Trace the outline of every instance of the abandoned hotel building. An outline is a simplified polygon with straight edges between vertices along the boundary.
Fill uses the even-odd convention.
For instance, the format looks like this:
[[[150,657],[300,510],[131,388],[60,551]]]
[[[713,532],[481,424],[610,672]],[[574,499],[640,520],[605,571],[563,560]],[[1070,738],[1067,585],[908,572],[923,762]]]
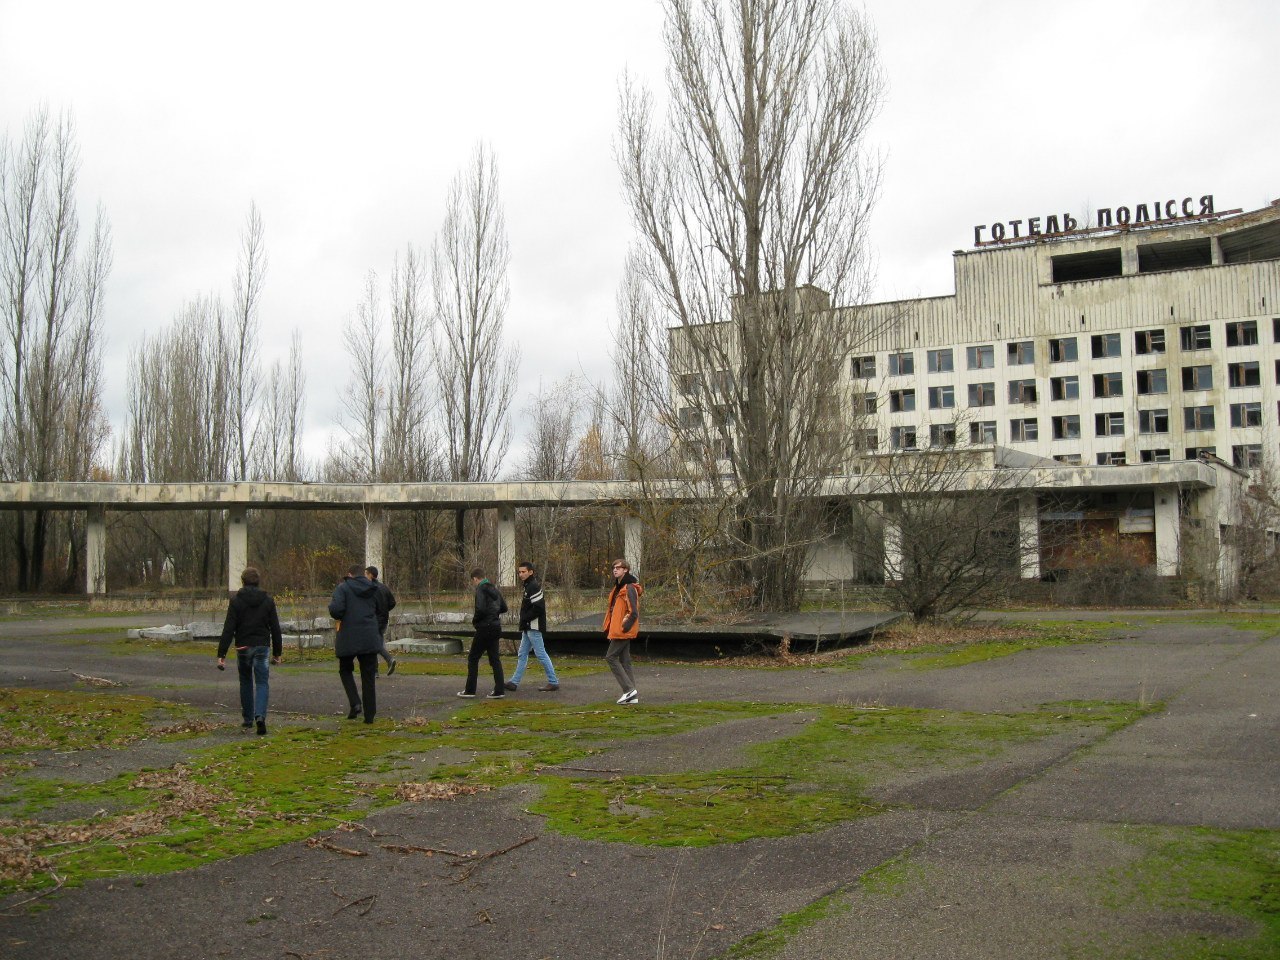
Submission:
[[[1236,575],[1232,533],[1254,485],[1275,471],[1280,448],[1280,200],[1256,211],[1216,211],[1212,195],[1101,209],[1090,224],[1065,214],[974,226],[974,247],[954,253],[955,295],[853,307],[849,325],[873,332],[851,352],[847,362],[850,409],[865,420],[857,445],[868,455],[943,448],[988,447],[994,462],[1018,463],[1023,544],[1023,577],[1046,573],[1036,533],[1045,522],[1075,521],[1089,531],[1114,533],[1133,542],[1161,576],[1177,575],[1186,558],[1182,534],[1190,525],[1208,537],[1220,580]],[[848,553],[829,548],[816,557],[834,577],[848,572]]]

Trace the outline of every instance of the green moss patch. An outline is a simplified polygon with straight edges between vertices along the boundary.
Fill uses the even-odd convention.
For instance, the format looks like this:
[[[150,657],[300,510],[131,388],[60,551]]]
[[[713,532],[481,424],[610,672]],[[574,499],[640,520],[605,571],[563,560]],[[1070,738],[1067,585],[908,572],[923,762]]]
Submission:
[[[1125,839],[1143,846],[1146,854],[1129,868],[1110,872],[1104,880],[1104,898],[1113,908],[1126,912],[1155,910],[1157,925],[1168,932],[1158,938],[1158,955],[1167,960],[1268,960],[1280,956],[1280,831],[1230,831],[1201,828],[1140,828],[1125,830]],[[1149,945],[1143,950],[1118,951],[1111,956],[1135,959],[1152,955]]]
[[[543,775],[544,796],[531,807],[560,832],[592,839],[658,845],[697,846],[819,830],[838,822],[874,814],[886,808],[867,799],[870,788],[905,771],[956,768],[1001,757],[1009,747],[1085,726],[1103,734],[1133,721],[1151,709],[1128,704],[1071,703],[1019,714],[983,714],[929,710],[828,707],[798,735],[752,746],[745,766],[711,773],[618,777],[611,779]]]
[[[11,754],[43,749],[76,750],[121,745],[152,734],[167,724],[176,725],[193,715],[188,708],[147,697],[68,691],[51,691],[23,688],[0,688],[0,754]]]

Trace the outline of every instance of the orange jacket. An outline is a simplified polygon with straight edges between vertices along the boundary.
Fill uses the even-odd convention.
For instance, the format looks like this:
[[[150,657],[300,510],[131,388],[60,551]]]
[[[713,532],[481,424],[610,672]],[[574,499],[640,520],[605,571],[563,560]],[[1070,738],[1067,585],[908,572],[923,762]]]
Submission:
[[[643,592],[643,586],[629,574],[611,591],[603,625],[607,638],[611,641],[622,641],[637,638],[639,630],[639,598]]]

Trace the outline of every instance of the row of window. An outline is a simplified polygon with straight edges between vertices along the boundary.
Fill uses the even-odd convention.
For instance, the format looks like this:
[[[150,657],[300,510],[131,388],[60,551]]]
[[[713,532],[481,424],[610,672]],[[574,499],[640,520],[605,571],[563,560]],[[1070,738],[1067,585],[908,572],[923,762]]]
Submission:
[[[1181,326],[1178,331],[1181,350],[1188,351],[1212,349],[1213,339],[1210,324]],[[1139,355],[1162,354],[1166,352],[1166,330],[1158,328],[1134,331],[1134,351]],[[1114,332],[1089,336],[1091,355],[1094,359],[1120,357],[1122,349],[1122,333]],[[1258,345],[1257,321],[1230,322],[1226,328],[1226,347]],[[1079,359],[1077,336],[1049,339],[1049,363],[1073,362]],[[966,370],[990,369],[995,366],[995,345],[988,344],[965,347]],[[926,350],[926,369],[929,374],[951,372],[956,368],[954,347]],[[1007,365],[1025,365],[1035,363],[1035,340],[1023,340],[1006,343]],[[910,351],[889,353],[887,375],[892,376],[908,376],[915,374],[915,354]],[[876,356],[866,355],[851,358],[851,374],[854,379],[871,379],[877,375]],[[1273,341],[1280,343],[1280,317],[1273,320]]]
[[[1228,386],[1234,389],[1261,385],[1260,363],[1256,361],[1246,361],[1227,365]],[[1137,396],[1168,394],[1168,372],[1163,368],[1138,371],[1135,378]],[[1200,391],[1213,389],[1213,369],[1210,364],[1181,367],[1181,382],[1183,391]],[[1092,374],[1093,396],[1098,399],[1124,396],[1123,374],[1118,372]],[[1009,404],[1031,404],[1039,401],[1036,379],[1020,379],[1007,381],[1007,395]],[[1079,376],[1071,375],[1049,378],[1050,398],[1055,401],[1080,399]],[[996,385],[993,381],[967,385],[968,407],[996,406]],[[950,409],[956,407],[956,389],[953,384],[927,387],[928,409]],[[917,409],[917,390],[912,388],[888,390],[890,412],[909,412]],[[877,395],[869,392],[853,394],[853,408],[856,413],[875,414],[878,404]],[[1276,382],[1280,384],[1280,361],[1276,361]]]
[[[1259,468],[1262,464],[1262,445],[1258,443],[1232,445],[1232,461],[1235,466],[1245,469]],[[890,449],[896,451],[919,450],[917,428],[913,426],[899,426],[890,429],[889,442]],[[976,445],[989,445],[997,442],[997,425],[995,421],[969,423],[969,442]],[[929,442],[931,447],[947,447],[957,445],[956,424],[936,424],[929,427]],[[1033,420],[1010,420],[1011,442],[1035,441],[1038,437],[1038,423]],[[1172,452],[1168,447],[1139,450],[1139,462],[1170,462]],[[877,452],[879,444],[879,433],[874,430],[862,430],[858,439],[858,447],[867,452]],[[1127,461],[1124,451],[1108,451],[1095,454],[1097,465],[1124,465]],[[1203,454],[1216,455],[1216,446],[1185,447],[1185,460],[1196,460]],[[1083,461],[1079,453],[1054,455],[1054,459],[1060,462],[1078,464]]]
[[[1137,425],[1139,435],[1157,435],[1170,433],[1170,411],[1166,408],[1138,411]],[[1214,406],[1207,405],[1183,407],[1183,426],[1186,431],[1211,431],[1217,428]],[[1094,414],[1094,435],[1098,437],[1125,436],[1126,414],[1121,411]],[[1261,403],[1231,404],[1230,411],[1231,428],[1261,427],[1262,423]],[[1052,440],[1073,440],[1082,438],[1080,414],[1050,417]],[[1039,418],[1015,418],[1010,421],[1010,442],[1030,442],[1039,440]],[[995,421],[980,421],[971,424],[971,440],[976,443],[995,443]],[[896,426],[891,428],[891,437],[902,431],[915,431],[913,426]],[[955,428],[944,424],[930,428],[942,430]],[[875,430],[863,430],[863,435],[875,435]]]

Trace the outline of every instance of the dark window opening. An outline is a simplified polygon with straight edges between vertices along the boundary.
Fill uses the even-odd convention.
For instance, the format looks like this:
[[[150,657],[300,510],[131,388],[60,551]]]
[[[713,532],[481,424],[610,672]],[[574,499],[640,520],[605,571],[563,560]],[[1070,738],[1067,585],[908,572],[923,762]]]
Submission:
[[[1219,241],[1223,262],[1228,264],[1280,259],[1280,222],[1272,222],[1236,231],[1220,236]]]
[[[1212,264],[1211,240],[1206,238],[1138,245],[1138,273],[1158,272],[1207,266]]]
[[[1115,277],[1122,276],[1122,259],[1120,247],[1109,249],[1051,257],[1053,282],[1058,283]]]

